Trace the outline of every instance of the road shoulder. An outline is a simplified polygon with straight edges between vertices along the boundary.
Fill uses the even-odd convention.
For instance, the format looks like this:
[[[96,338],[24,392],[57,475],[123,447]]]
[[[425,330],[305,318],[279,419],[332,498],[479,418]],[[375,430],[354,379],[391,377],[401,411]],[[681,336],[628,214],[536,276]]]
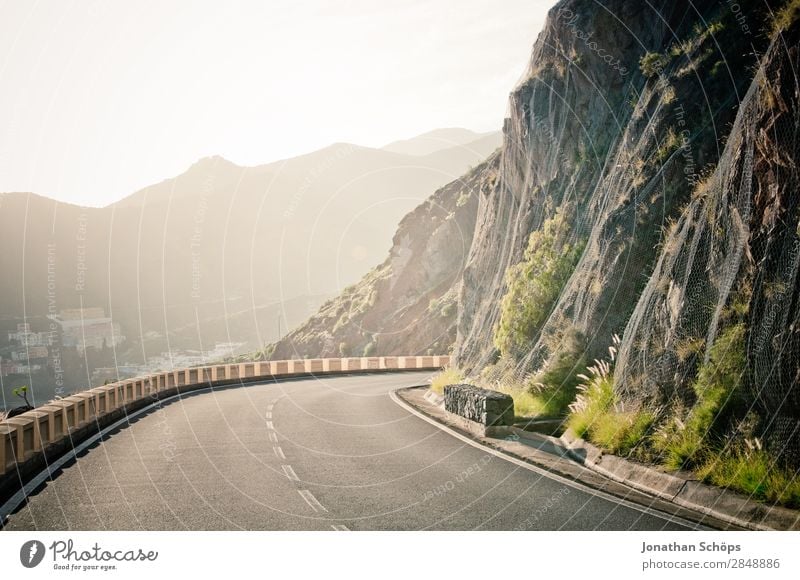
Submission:
[[[609,477],[576,460],[575,452],[560,439],[518,429],[514,429],[510,434],[502,438],[481,436],[463,429],[442,407],[426,396],[428,392],[427,385],[400,389],[394,392],[393,400],[397,403],[446,431],[498,452],[506,459],[515,463],[522,462],[553,477],[563,479],[576,485],[614,498],[618,501],[634,505],[645,510],[651,510],[704,527],[723,530],[741,530],[745,527],[693,508],[691,505],[681,505],[646,492]]]

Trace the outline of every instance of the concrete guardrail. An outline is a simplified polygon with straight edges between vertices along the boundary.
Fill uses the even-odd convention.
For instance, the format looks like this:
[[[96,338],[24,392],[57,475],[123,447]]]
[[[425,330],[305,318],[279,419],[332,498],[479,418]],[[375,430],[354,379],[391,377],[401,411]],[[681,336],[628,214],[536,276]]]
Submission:
[[[435,370],[449,365],[450,356],[389,356],[381,357],[307,359],[250,362],[215,365],[177,370],[124,380],[73,394],[0,422],[0,498],[11,489],[21,487],[28,475],[45,467],[49,458],[60,456],[72,450],[77,444],[126,415],[161,399],[182,393],[209,387],[295,377],[397,370]]]

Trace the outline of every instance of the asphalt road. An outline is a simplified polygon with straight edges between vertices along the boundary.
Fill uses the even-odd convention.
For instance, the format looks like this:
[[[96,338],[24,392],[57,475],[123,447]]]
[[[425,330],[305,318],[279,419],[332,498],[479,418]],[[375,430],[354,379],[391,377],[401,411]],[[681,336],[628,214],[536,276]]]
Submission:
[[[391,390],[424,382],[430,372],[349,376],[252,385],[185,396],[137,419],[132,425],[113,433],[36,492],[27,504],[10,516],[6,530],[264,529],[269,530],[418,530],[423,529],[672,530],[685,528],[665,515],[648,513],[531,471],[468,444],[408,412],[390,399]]]

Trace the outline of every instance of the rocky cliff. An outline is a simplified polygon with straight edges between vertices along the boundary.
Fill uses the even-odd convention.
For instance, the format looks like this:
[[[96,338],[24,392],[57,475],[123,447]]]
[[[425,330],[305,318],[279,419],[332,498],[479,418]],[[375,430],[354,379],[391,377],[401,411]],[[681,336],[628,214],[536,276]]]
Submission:
[[[640,458],[661,462],[669,454],[675,467],[699,466],[699,449],[754,445],[794,466],[800,465],[798,386],[800,363],[797,317],[800,234],[797,191],[798,122],[798,1],[787,2],[770,14],[760,2],[718,3],[562,0],[551,11],[533,49],[529,69],[510,96],[502,149],[486,166],[466,177],[478,206],[464,205],[459,228],[471,246],[436,243],[427,204],[405,218],[388,261],[290,338],[306,352],[332,354],[341,335],[363,352],[416,352],[428,348],[444,351],[455,333],[453,351],[459,367],[477,381],[546,398],[547,412],[567,413],[588,360],[618,354],[615,368],[602,373],[608,425],[637,425],[638,434],[627,436],[628,446],[607,444],[614,452],[644,441]],[[457,296],[457,320],[434,318],[421,301]],[[452,184],[434,195],[436,206],[451,207],[462,189]],[[435,253],[435,263],[447,263],[448,275],[420,284]],[[354,327],[342,334],[341,312],[358,311]],[[412,247],[410,261],[397,271],[397,252]],[[362,321],[372,321],[366,333],[357,334]],[[400,274],[414,284],[390,283]],[[289,355],[288,341],[275,354]],[[591,389],[583,385],[584,409]]]

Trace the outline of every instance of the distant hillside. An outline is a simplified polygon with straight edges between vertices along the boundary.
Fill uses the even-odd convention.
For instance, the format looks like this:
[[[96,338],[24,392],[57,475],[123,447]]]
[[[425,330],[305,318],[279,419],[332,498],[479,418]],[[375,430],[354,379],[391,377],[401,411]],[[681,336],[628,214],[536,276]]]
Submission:
[[[445,129],[439,129],[405,140],[396,141],[381,147],[384,151],[417,156],[424,156],[441,150],[462,147],[469,149],[486,151],[484,156],[500,146],[502,142],[502,133],[498,131],[483,133],[478,133],[462,128],[449,128]]]
[[[32,320],[67,307],[100,306],[120,324],[127,339],[116,362],[139,362],[162,349],[208,349],[217,341],[244,342],[250,350],[277,339],[279,324],[283,334],[316,310],[323,300],[359,278],[384,257],[400,218],[441,186],[483,161],[492,145],[441,149],[429,155],[414,156],[338,143],[310,154],[253,167],[242,167],[219,157],[203,158],[182,174],[149,187],[105,208],[86,208],[60,203],[32,193],[0,194],[0,271],[0,311],[9,328],[24,318]]]
[[[326,302],[316,314],[275,345],[270,346],[267,355],[275,359],[291,358],[382,355],[396,353],[423,354],[448,352],[455,340],[458,288],[471,244],[480,197],[493,185],[497,178],[499,155],[495,154],[459,179],[444,186],[402,219],[393,240],[393,245],[384,261],[336,298]]]

